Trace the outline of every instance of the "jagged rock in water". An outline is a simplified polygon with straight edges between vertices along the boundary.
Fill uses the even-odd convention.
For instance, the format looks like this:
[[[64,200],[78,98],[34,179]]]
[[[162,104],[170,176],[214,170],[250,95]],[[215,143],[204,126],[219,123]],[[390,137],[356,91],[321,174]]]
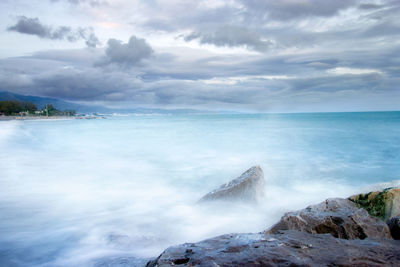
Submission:
[[[400,217],[394,217],[387,221],[387,223],[389,228],[392,236],[394,240],[400,240]]]
[[[358,207],[352,202],[346,199],[334,198],[336,199],[328,199],[321,203],[316,205],[312,205],[304,209],[298,211],[286,213],[279,222],[266,231],[266,233],[275,233],[281,230],[296,230],[313,234],[323,234],[328,233],[335,237],[345,239],[385,238],[391,238],[390,232],[386,223],[375,217],[370,216],[366,210]]]
[[[376,191],[365,194],[358,194],[350,197],[349,200],[355,202],[358,206],[363,208],[367,210],[371,215],[387,220],[393,217],[400,216],[400,188],[388,188],[381,191]]]
[[[180,265],[185,266],[400,266],[400,242],[392,239],[377,239],[351,240],[337,239],[328,234],[317,235],[296,231],[282,231],[277,234],[268,235],[264,234],[229,234],[216,237],[197,243],[189,243],[168,248],[156,259],[148,262],[147,267],[163,267]]]
[[[265,182],[263,173],[262,169],[258,166],[254,166],[245,172],[239,177],[221,186],[217,189],[210,192],[201,198],[199,202],[214,200],[245,201],[258,202],[264,195],[264,188]]]

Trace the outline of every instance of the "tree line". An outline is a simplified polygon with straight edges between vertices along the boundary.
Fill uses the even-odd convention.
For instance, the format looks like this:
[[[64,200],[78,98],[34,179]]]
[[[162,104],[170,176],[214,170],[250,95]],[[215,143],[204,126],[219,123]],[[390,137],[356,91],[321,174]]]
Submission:
[[[36,105],[32,102],[27,102],[11,100],[12,101],[0,101],[0,115],[4,115],[8,116],[13,115],[31,115],[62,116],[73,116],[77,113],[73,110],[68,110],[62,111],[58,110],[51,104],[46,105],[43,109],[39,110]]]

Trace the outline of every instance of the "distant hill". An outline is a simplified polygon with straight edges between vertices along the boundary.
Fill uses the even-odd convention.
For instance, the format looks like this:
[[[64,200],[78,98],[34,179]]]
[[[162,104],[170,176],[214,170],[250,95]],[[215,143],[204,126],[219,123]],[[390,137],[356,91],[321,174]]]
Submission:
[[[106,108],[98,106],[93,106],[82,105],[62,100],[54,98],[41,97],[35,96],[26,95],[22,95],[5,91],[0,91],[0,100],[9,100],[29,102],[33,102],[39,109],[43,109],[46,104],[52,104],[56,109],[61,110],[74,110],[80,113],[105,112],[112,112]]]
[[[39,109],[43,109],[46,104],[51,104],[57,109],[62,111],[67,110],[74,110],[79,113],[103,113],[107,114],[118,113],[128,113],[151,114],[187,114],[210,113],[221,113],[219,112],[203,111],[188,109],[160,109],[138,108],[109,109],[105,107],[99,106],[95,106],[83,105],[70,102],[54,98],[41,97],[37,96],[23,95],[0,90],[0,101],[5,100],[12,100],[28,102],[33,102]]]

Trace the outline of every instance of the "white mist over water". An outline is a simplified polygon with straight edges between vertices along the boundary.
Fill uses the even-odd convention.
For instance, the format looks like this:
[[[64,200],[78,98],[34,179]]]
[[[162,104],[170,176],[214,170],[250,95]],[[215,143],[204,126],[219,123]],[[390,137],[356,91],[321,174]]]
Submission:
[[[193,242],[217,235],[232,232],[261,232],[279,219],[283,212],[303,208],[309,204],[317,203],[329,197],[347,197],[365,185],[399,179],[400,145],[400,114],[396,112],[378,113],[272,115],[195,115],[111,117],[105,120],[4,121],[0,125],[0,266],[90,266],[110,257],[154,257],[171,245],[186,242]],[[196,201],[207,192],[236,177],[253,165],[259,165],[263,168],[266,180],[266,200],[258,206],[217,204],[197,205]]]

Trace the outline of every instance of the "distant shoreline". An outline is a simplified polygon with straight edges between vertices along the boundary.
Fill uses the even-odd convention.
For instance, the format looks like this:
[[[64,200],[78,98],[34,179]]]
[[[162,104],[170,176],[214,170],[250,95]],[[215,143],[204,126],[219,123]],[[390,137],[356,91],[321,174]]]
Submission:
[[[48,116],[50,117],[44,116],[0,116],[0,121],[4,121],[19,120],[42,120],[55,119],[59,120],[60,119],[75,119],[75,117],[73,116]]]

